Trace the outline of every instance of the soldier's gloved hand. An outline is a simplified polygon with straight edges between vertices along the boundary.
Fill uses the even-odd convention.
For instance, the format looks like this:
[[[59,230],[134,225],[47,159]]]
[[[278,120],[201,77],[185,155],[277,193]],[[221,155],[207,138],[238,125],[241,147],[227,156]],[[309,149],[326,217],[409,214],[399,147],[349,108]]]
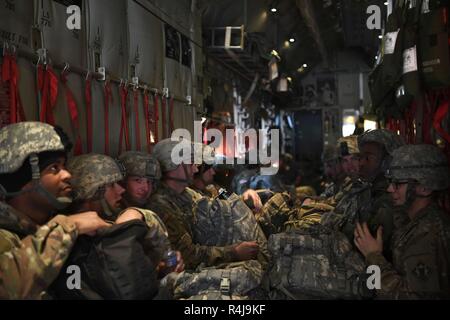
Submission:
[[[144,218],[144,216],[138,211],[134,209],[126,209],[116,220],[116,224],[124,223],[133,220],[143,220]]]
[[[234,252],[239,261],[243,261],[248,260],[255,259],[259,251],[259,246],[257,242],[253,241],[249,242],[244,242],[237,244],[234,248]]]
[[[77,227],[79,235],[86,234],[90,236],[94,236],[97,230],[105,227],[109,227],[110,225],[98,216],[97,212],[91,211],[68,216],[68,219]]]
[[[251,208],[256,212],[260,212],[263,206],[262,202],[260,197],[256,191],[252,189],[247,189],[242,195],[244,202],[249,201],[251,200],[253,203],[253,207],[255,208]]]

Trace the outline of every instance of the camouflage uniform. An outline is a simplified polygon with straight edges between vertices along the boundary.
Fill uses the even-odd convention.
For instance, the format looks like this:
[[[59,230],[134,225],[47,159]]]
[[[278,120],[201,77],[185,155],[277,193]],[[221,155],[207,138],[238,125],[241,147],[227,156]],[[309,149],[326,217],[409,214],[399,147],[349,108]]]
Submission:
[[[391,263],[386,260],[384,256],[379,253],[371,253],[366,258],[367,264],[381,266],[381,290],[377,290],[378,297],[396,299],[441,298],[450,298],[450,219],[434,201],[430,206],[423,209],[412,219],[408,218],[405,206],[400,207],[396,214],[395,224],[396,230],[393,237],[392,244],[393,259]],[[445,190],[449,186],[447,160],[438,148],[430,145],[409,145],[397,149],[394,153],[389,174],[392,179],[400,181],[413,180],[434,191]],[[410,193],[407,197],[412,197]]]
[[[23,213],[16,210],[4,202],[0,202],[0,299],[38,299],[47,297],[46,291],[52,282],[56,278],[68,256],[78,235],[76,226],[68,220],[66,216],[57,215],[44,225],[38,226]],[[27,158],[45,151],[64,151],[64,145],[52,126],[36,122],[23,122],[2,128],[0,132],[0,174],[11,173],[19,169]],[[39,170],[34,180],[39,181]]]
[[[387,250],[393,230],[392,207],[391,198],[387,191],[388,183],[384,174],[390,158],[395,150],[404,144],[399,136],[387,130],[381,129],[366,132],[358,137],[359,150],[366,143],[371,142],[381,144],[387,153],[373,181],[369,182],[360,179],[352,184],[350,189],[342,198],[337,205],[334,211],[326,214],[322,216],[321,223],[325,225],[339,229],[353,242],[354,232],[356,221],[367,222],[371,231],[375,233],[378,226],[382,225],[385,233],[384,241],[385,247]]]
[[[238,259],[235,253],[234,248],[235,244],[230,243],[225,245],[212,244],[206,245],[195,242],[194,229],[195,211],[194,207],[199,201],[204,200],[209,203],[209,197],[205,199],[202,195],[187,187],[180,195],[171,189],[163,182],[149,200],[148,207],[159,215],[167,227],[169,235],[169,239],[173,247],[181,252],[184,258],[187,269],[194,269],[203,263],[207,266],[211,266],[234,261]],[[156,146],[153,153],[160,163],[163,172],[167,172],[175,169],[179,166],[174,163],[171,157],[172,152],[177,147],[178,141],[173,141],[168,139],[160,141]],[[191,160],[196,155],[182,155],[187,160]],[[262,256],[263,248],[260,248],[260,256]],[[267,263],[267,258],[260,258],[264,261]],[[184,161],[184,163],[189,163],[189,161]],[[191,182],[186,180],[186,184]]]
[[[185,190],[182,194],[178,194],[162,182],[157,191],[151,197],[149,203],[148,208],[157,213],[167,227],[170,241],[173,247],[182,253],[185,263],[187,269],[194,269],[202,262],[209,266],[227,262],[237,261],[232,245],[223,247],[213,246],[206,246],[193,243],[192,218],[193,220],[193,196]],[[201,198],[201,194],[196,194]]]

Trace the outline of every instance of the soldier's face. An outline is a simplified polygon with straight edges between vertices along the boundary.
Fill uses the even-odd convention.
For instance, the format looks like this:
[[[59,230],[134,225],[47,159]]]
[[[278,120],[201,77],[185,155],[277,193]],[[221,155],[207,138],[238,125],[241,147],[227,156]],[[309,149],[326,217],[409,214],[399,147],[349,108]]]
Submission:
[[[215,170],[212,168],[209,169],[203,173],[203,177],[204,183],[208,185],[213,183],[214,179],[214,175],[216,174]]]
[[[392,200],[394,206],[400,206],[404,204],[405,204],[406,200],[407,190],[407,186],[408,186],[407,182],[395,181],[394,181],[389,184],[387,191],[390,193]]]
[[[194,174],[198,172],[198,168],[196,164],[183,164],[183,165],[185,168],[185,179],[193,180],[194,176]]]
[[[65,165],[65,157],[60,157],[56,161],[45,168],[41,173],[41,179],[40,181],[43,187],[49,192],[56,197],[70,197],[72,189],[69,180],[71,178],[71,174],[66,170]]]
[[[128,195],[133,202],[140,203],[145,203],[151,194],[153,189],[152,181],[148,178],[136,176],[131,176],[126,179],[126,184],[125,188]]]
[[[383,151],[382,146],[376,143],[365,143],[361,148],[360,169],[360,173],[362,177],[368,179],[374,176],[377,172],[380,167],[383,155]]]
[[[360,164],[359,157],[355,155],[346,155],[348,156],[343,156],[341,160],[341,164],[342,168],[346,175],[352,177],[356,177],[359,175],[360,169]]]
[[[335,178],[340,175],[342,171],[343,171],[342,166],[338,161],[329,161],[324,163],[324,171],[325,175],[331,178]]]
[[[125,189],[117,183],[110,183],[112,184],[108,184],[105,188],[105,192],[104,197],[106,201],[110,207],[115,209],[119,209],[121,204],[120,202],[122,199],[122,195],[125,191]]]

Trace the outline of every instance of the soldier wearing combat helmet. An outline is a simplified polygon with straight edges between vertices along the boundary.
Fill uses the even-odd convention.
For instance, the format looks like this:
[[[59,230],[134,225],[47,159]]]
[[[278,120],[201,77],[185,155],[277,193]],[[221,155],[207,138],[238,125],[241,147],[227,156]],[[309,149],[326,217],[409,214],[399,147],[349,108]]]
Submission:
[[[161,170],[159,162],[154,157],[147,153],[134,151],[129,151],[120,155],[118,160],[122,163],[125,169],[126,176],[122,184],[126,191],[124,193],[122,201],[123,207],[136,206],[142,207],[145,206],[161,177]]]
[[[193,143],[187,140],[178,140],[169,138],[158,142],[153,151],[153,155],[160,163],[162,171],[161,183],[156,191],[151,197],[149,203],[149,208],[158,214],[166,225],[169,231],[169,239],[174,249],[180,250],[185,260],[187,269],[194,269],[202,263],[209,266],[236,261],[254,259],[258,253],[259,247],[256,242],[242,242],[237,244],[222,246],[209,246],[196,243],[194,239],[193,210],[194,202],[204,196],[187,187],[192,184],[194,174],[198,172],[197,166],[194,162],[195,158],[195,149]]]
[[[381,266],[381,290],[376,291],[380,298],[400,299],[437,298],[450,298],[450,219],[439,207],[437,201],[438,193],[447,190],[449,186],[449,176],[447,160],[443,153],[436,147],[431,145],[407,145],[392,151],[392,160],[387,174],[389,181],[388,191],[392,198],[393,204],[397,208],[394,219],[396,231],[391,243],[393,256],[392,263],[387,260],[383,254],[384,230],[379,227],[375,235],[370,233],[366,224],[357,224],[355,231],[355,244],[364,255],[368,264]]]
[[[55,280],[69,254],[78,235],[95,233],[97,229],[107,226],[107,223],[100,219],[95,212],[87,212],[67,217],[57,213],[71,202],[70,194],[71,188],[69,180],[71,176],[65,167],[66,154],[70,149],[71,145],[66,135],[61,130],[47,124],[36,122],[22,122],[4,127],[0,131],[0,295],[0,299],[38,299],[46,297],[49,285]]]

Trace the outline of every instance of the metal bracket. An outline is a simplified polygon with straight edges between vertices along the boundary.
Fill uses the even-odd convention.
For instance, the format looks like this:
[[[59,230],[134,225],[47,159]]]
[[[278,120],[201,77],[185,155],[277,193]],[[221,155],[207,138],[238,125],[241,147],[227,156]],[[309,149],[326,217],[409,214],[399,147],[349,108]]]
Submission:
[[[43,64],[46,65],[47,63],[47,49],[43,48],[41,48],[37,50],[37,54],[39,58],[38,61]]]
[[[192,97],[190,96],[186,96],[187,104],[187,105],[191,105],[192,103]]]
[[[106,80],[106,68],[104,67],[99,67],[97,70],[98,73],[102,75],[102,77],[97,80],[104,81]]]
[[[164,87],[162,91],[163,97],[164,97],[168,98],[169,96],[169,88],[165,87],[165,89]]]
[[[133,85],[135,90],[138,89],[139,85],[139,78],[137,77],[133,77],[132,79],[132,83]]]

